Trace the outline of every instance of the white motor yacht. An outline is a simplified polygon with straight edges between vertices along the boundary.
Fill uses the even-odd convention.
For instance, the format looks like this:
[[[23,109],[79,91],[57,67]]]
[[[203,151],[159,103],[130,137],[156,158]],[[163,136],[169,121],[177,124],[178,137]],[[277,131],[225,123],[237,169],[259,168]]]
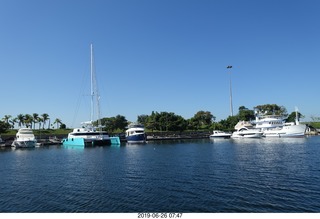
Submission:
[[[145,143],[146,141],[146,136],[144,126],[140,124],[133,123],[129,125],[127,130],[126,131],[126,138],[128,143]]]
[[[237,123],[235,127],[236,131],[232,133],[231,138],[261,138],[263,133],[262,133],[260,129],[254,128],[252,124],[249,122],[243,121],[241,121]]]
[[[33,133],[32,129],[28,128],[22,128],[20,129],[19,129],[16,135],[16,137],[12,144],[13,147],[18,148],[34,148],[37,144],[37,142]]]
[[[296,109],[296,118],[295,122],[286,123],[284,120],[283,116],[269,115],[262,115],[256,114],[256,116],[255,127],[261,129],[262,132],[264,137],[303,137],[305,134],[306,129],[306,125],[304,124],[300,124],[298,118],[298,113]]]
[[[210,136],[210,138],[230,138],[232,134],[230,133],[225,132],[218,130],[213,130],[213,132]]]

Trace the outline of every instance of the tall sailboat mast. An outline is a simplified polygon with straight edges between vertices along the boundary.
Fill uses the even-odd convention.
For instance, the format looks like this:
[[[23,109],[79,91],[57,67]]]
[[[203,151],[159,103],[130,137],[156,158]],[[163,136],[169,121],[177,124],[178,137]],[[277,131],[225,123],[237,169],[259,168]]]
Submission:
[[[91,123],[93,122],[94,112],[94,97],[93,82],[94,78],[93,80],[93,46],[91,43],[90,48],[90,71],[91,75],[90,73],[91,81],[91,108],[90,119]]]
[[[96,78],[94,65],[93,48],[93,44],[90,45],[91,57],[91,63],[90,67],[91,71],[91,122],[93,125],[94,118],[94,114],[95,110],[94,105],[94,97],[96,97],[97,109],[97,117],[99,131],[102,131],[102,127],[100,117],[100,98],[98,89],[97,84]]]

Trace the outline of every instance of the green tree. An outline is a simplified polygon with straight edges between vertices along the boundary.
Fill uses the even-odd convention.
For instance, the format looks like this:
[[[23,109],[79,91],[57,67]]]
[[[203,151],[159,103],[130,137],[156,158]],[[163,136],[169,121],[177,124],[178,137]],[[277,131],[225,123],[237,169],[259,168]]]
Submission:
[[[170,131],[182,131],[186,129],[187,127],[187,122],[183,117],[172,112],[161,112],[159,115],[159,122],[161,129],[161,130]]]
[[[117,130],[124,131],[128,125],[128,122],[125,117],[121,115],[117,115],[116,117],[104,118],[101,119],[101,125],[105,127],[104,129],[108,131],[109,132],[113,132]],[[96,122],[93,124],[97,124],[97,120]]]
[[[18,125],[20,129],[23,124],[24,126],[24,120],[25,122],[24,115],[23,114],[19,114],[17,115]]]
[[[4,133],[11,127],[10,124],[3,121],[0,121],[0,133]]]
[[[189,121],[189,128],[198,130],[201,129],[208,129],[210,128],[212,124],[215,119],[215,117],[210,113],[212,112],[206,111],[198,111]]]
[[[37,120],[38,126],[39,124],[38,128],[40,131],[41,125],[41,124],[43,121],[44,120],[40,117],[38,117]]]
[[[223,120],[222,120],[219,122],[222,128],[221,128],[222,130],[233,131],[235,126],[239,121],[239,119],[237,115],[235,116],[229,116],[227,119]]]
[[[137,118],[137,122],[145,126],[147,125],[148,120],[149,116],[144,114],[145,115],[139,115]]]
[[[186,130],[188,125],[188,123],[183,117],[179,115],[174,115],[174,113],[170,119],[169,128],[168,126],[170,132],[171,131],[181,131],[179,132]]]
[[[115,118],[115,128],[120,130],[123,131],[125,130],[128,125],[128,122],[126,118],[124,117],[126,116],[118,115]]]
[[[152,130],[152,132],[155,130],[160,130],[159,121],[160,116],[158,112],[155,112],[153,110],[150,116],[148,116],[147,124],[146,122],[145,126],[146,128]]]
[[[295,122],[296,120],[296,112],[292,112],[291,115],[290,113],[286,120],[286,122]],[[300,121],[300,118],[304,118],[304,117],[299,111],[298,114],[298,121]]]
[[[53,124],[56,124],[56,127],[58,130],[58,126],[62,124],[62,123],[61,119],[57,118],[56,118]]]
[[[252,110],[250,110],[243,106],[241,106],[240,108],[239,106],[239,111],[237,117],[238,115],[238,120],[241,121],[250,121],[255,119],[254,111]]]
[[[101,121],[101,125],[103,126],[106,131],[110,132],[114,132],[115,128],[115,117],[110,117],[112,118],[102,118]],[[96,125],[96,123],[93,124]]]
[[[316,128],[320,128],[320,117],[319,117],[312,115],[311,118],[311,123],[310,121],[311,126],[315,127]]]
[[[39,114],[38,113],[34,113],[32,114],[33,120],[33,126],[34,130],[36,127],[35,127],[37,122],[39,121],[38,118],[39,118]]]
[[[11,120],[9,120],[13,117],[10,115],[5,115],[3,119],[2,119],[7,125],[8,123],[11,128],[10,122],[11,124]]]
[[[32,128],[33,118],[30,114],[25,114],[24,119],[24,124],[25,124],[28,129],[29,127]]]
[[[255,107],[254,106],[255,112],[256,110],[259,114],[272,115],[277,115],[286,116],[288,115],[287,112],[286,108],[283,106],[279,106],[276,104],[267,104],[263,105],[259,105]]]
[[[11,128],[13,129],[15,125],[16,121],[17,123],[17,118],[14,118],[11,120],[8,121],[11,123]]]
[[[43,124],[43,130],[46,123],[49,119],[49,115],[46,113],[44,113],[41,115]],[[50,125],[50,121],[48,127],[49,130]]]

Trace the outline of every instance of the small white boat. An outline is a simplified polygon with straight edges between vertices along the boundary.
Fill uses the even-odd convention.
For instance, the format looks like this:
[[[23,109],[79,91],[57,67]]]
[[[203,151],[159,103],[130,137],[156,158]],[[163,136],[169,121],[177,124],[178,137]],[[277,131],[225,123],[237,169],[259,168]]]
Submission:
[[[60,142],[62,141],[55,136],[51,137],[50,135],[49,140],[50,143],[58,144],[62,143]]]
[[[210,136],[210,138],[230,138],[232,134],[230,133],[225,132],[218,130],[213,130],[213,132]]]
[[[252,124],[249,122],[244,121],[239,121],[235,127],[236,131],[232,133],[231,138],[261,138],[263,133],[260,129],[258,129],[254,128]]]
[[[32,129],[28,128],[23,128],[19,129],[16,135],[16,139],[13,142],[11,146],[17,148],[34,148],[37,144],[37,140],[36,140],[34,135]]]

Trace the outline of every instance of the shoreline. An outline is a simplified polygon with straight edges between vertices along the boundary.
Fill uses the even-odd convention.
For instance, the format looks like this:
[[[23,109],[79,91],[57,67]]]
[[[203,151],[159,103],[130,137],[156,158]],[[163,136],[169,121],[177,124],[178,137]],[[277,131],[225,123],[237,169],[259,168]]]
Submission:
[[[211,134],[212,133],[208,131],[205,131],[201,132],[148,132],[146,133],[147,137],[146,141],[161,141],[178,140],[182,140],[205,139],[209,139]],[[56,135],[35,135],[38,143],[41,145],[39,146],[45,146],[58,145],[62,144],[62,140],[68,136],[64,134],[58,134]],[[4,144],[0,145],[0,148],[9,147],[11,147],[11,145],[15,137],[15,135],[9,135],[4,138],[2,138],[4,142]],[[122,133],[120,134],[110,134],[110,138],[111,137],[115,136],[120,138],[120,142],[122,143],[126,143],[127,141],[124,134]],[[305,135],[306,136],[312,136],[319,135],[319,133],[314,133],[310,132]]]
[[[210,134],[210,132],[206,131],[204,132],[152,132],[148,132],[146,133],[147,137],[146,141],[155,141],[176,140],[182,140],[201,139],[205,139],[209,138]],[[48,146],[53,145],[62,144],[62,139],[68,137],[64,134],[52,135],[42,135],[40,136],[36,134],[35,135],[38,143],[40,143],[40,146]],[[15,135],[9,135],[2,139],[5,141],[4,145],[1,145],[1,147],[11,147],[11,145],[15,138]],[[120,134],[110,134],[110,137],[115,136],[119,137],[121,143],[126,143],[127,141],[124,134],[122,133]]]

